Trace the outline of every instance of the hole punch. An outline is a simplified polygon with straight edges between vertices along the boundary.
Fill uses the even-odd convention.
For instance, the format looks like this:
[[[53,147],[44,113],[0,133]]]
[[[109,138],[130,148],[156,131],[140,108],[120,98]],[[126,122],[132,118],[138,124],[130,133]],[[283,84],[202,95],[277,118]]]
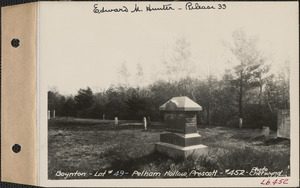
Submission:
[[[12,148],[12,149],[15,153],[19,153],[21,150],[21,146],[19,144],[15,144]]]
[[[14,39],[11,41],[11,45],[15,48],[19,47],[20,45],[20,40],[18,39]]]

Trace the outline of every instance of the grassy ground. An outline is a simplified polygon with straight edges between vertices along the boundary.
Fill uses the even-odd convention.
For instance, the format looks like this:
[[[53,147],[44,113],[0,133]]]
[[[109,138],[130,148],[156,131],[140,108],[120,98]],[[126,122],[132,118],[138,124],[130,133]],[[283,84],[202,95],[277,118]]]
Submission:
[[[245,129],[240,129],[225,127],[203,127],[198,129],[202,137],[202,144],[209,146],[209,154],[207,157],[180,159],[182,158],[173,159],[163,154],[155,152],[154,147],[155,143],[159,141],[159,135],[163,130],[163,126],[159,124],[148,127],[147,131],[143,130],[142,125],[137,122],[127,121],[118,121],[122,125],[115,129],[113,121],[105,120],[63,119],[53,119],[49,121],[48,132],[48,175],[49,179],[78,178],[87,178],[91,179],[102,178],[93,176],[99,172],[107,171],[104,178],[138,178],[138,176],[131,176],[134,171],[160,172],[164,175],[166,171],[179,172],[186,172],[190,173],[193,169],[199,172],[210,172],[214,170],[218,170],[217,177],[230,176],[249,176],[251,175],[238,173],[234,175],[231,170],[244,170],[245,173],[251,171],[255,167],[261,168],[265,167],[268,168],[268,172],[276,172],[281,171],[282,176],[289,175],[290,153],[290,140],[275,139],[275,132],[271,132],[270,138],[266,139],[261,136],[261,130]],[[82,176],[73,175],[67,177],[66,174],[76,172],[87,173]],[[111,174],[107,174],[109,170],[113,170]],[[250,176],[264,176],[260,174]],[[114,174],[119,171],[122,174]]]

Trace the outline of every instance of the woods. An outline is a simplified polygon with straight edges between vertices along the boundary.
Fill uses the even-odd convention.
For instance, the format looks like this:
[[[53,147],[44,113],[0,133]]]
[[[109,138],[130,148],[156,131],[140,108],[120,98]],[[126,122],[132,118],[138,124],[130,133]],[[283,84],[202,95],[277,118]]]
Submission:
[[[227,43],[226,46],[229,50],[237,63],[224,71],[223,75],[219,78],[214,75],[211,70],[207,76],[199,75],[193,76],[195,63],[191,57],[190,43],[184,38],[180,38],[176,41],[173,56],[162,59],[162,67],[164,71],[164,80],[157,75],[150,84],[144,84],[145,80],[145,76],[142,64],[138,63],[136,66],[136,74],[132,74],[127,67],[126,61],[122,62],[118,70],[118,83],[111,86],[99,92],[94,93],[90,87],[79,89],[76,95],[71,95],[65,96],[61,94],[55,89],[48,90],[48,110],[56,110],[56,116],[64,116],[84,118],[91,118],[102,119],[103,115],[108,119],[112,119],[117,116],[121,119],[128,120],[142,120],[143,116],[155,121],[162,121],[162,115],[158,110],[159,106],[173,97],[180,96],[187,96],[203,107],[203,111],[198,114],[198,123],[206,125],[217,125],[226,126],[259,128],[266,125],[272,129],[276,129],[276,111],[282,109],[288,109],[290,101],[289,96],[289,61],[283,62],[283,67],[277,72],[270,73],[272,63],[257,46],[258,39],[254,37],[248,37],[243,30],[239,30],[232,33],[232,43]],[[130,82],[129,76],[133,77],[134,82]]]
[[[112,86],[103,92],[95,93],[88,87],[85,89],[80,89],[76,96],[63,96],[57,91],[48,91],[48,106],[49,110],[56,110],[57,116],[70,116],[84,118],[93,118],[102,119],[104,113],[106,118],[112,119],[116,116],[121,119],[132,120],[140,120],[144,117],[149,117],[153,120],[161,120],[162,117],[158,109],[163,103],[173,97],[180,96],[187,96],[193,99],[203,107],[203,111],[198,116],[200,124],[215,125],[238,126],[239,109],[240,91],[239,85],[232,84],[234,80],[232,75],[226,74],[221,80],[207,79],[203,80],[187,78],[179,80],[177,85],[169,82],[160,80],[144,88],[140,88],[117,86]],[[244,127],[255,127],[268,126],[274,129],[276,128],[276,109],[289,108],[289,81],[281,75],[273,75],[266,80],[262,92],[259,85],[251,88],[248,92],[244,94],[243,107]],[[188,88],[192,86],[193,92]]]

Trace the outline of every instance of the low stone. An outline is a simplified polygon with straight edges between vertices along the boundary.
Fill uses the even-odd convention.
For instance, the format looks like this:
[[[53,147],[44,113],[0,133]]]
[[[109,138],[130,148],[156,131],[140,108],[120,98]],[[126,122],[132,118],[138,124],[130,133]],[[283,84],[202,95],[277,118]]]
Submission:
[[[189,146],[198,145],[200,142],[201,137],[198,133],[186,134],[178,133],[166,132],[162,132],[160,136],[160,141],[163,142],[180,146],[185,147]]]
[[[269,137],[270,130],[269,127],[267,127],[263,126],[262,133],[263,136],[267,138]]]
[[[175,158],[178,157],[182,157],[186,158],[189,156],[198,156],[196,157],[203,156],[207,156],[208,154],[208,147],[204,145],[201,144],[192,146],[185,147],[179,146],[176,145],[163,142],[157,142],[155,145],[155,149],[160,152],[163,153],[165,153],[170,156]]]

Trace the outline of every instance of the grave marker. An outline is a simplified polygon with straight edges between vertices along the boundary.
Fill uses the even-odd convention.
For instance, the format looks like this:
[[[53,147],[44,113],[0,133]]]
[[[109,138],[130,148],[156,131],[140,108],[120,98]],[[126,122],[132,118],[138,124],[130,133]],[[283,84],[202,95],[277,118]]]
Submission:
[[[144,130],[147,130],[147,120],[145,116],[143,119]]]
[[[286,138],[290,138],[290,110],[278,110],[277,115],[277,137]]]
[[[118,124],[118,117],[115,117],[115,126],[119,125]]]
[[[263,126],[262,135],[267,138],[269,137],[269,133],[270,131],[269,127]]]
[[[164,112],[164,120],[166,124],[165,132],[160,135],[160,142],[156,143],[155,147],[159,152],[166,153],[170,156],[174,157],[179,156],[188,157],[186,156],[193,155],[200,156],[200,155],[204,156],[208,154],[208,150],[207,146],[201,144],[200,136],[197,130],[197,120],[196,116],[198,112],[202,110],[202,107],[187,97],[174,97],[161,106],[159,109]]]

